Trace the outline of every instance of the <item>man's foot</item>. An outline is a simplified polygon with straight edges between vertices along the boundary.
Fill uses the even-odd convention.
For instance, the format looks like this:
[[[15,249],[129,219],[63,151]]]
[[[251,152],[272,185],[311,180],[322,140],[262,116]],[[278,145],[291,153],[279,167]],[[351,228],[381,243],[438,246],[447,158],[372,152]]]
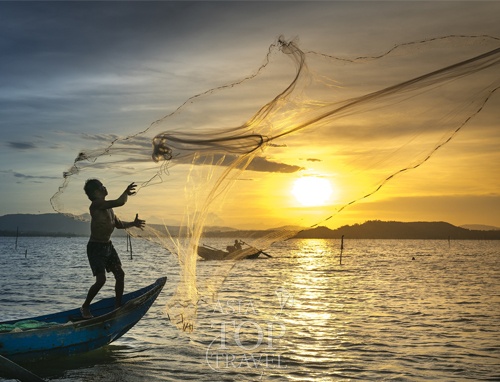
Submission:
[[[84,319],[88,319],[93,318],[93,316],[90,312],[90,309],[88,307],[86,308],[82,306],[80,309],[81,314]]]

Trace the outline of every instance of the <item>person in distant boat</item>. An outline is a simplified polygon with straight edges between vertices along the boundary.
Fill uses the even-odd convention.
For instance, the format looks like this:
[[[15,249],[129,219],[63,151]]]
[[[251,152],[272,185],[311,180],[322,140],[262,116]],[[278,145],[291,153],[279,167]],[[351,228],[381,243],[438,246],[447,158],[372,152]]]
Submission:
[[[234,249],[235,251],[240,250],[242,250],[242,246],[240,242],[237,241],[239,240],[235,240]]]
[[[87,245],[87,254],[92,272],[96,279],[95,283],[90,287],[87,297],[80,310],[84,318],[91,318],[93,317],[90,311],[90,304],[94,298],[106,282],[106,271],[113,273],[116,281],[115,286],[116,299],[115,302],[115,309],[121,305],[121,301],[124,289],[124,278],[125,274],[122,268],[120,259],[110,239],[111,235],[115,228],[123,229],[134,227],[143,228],[145,224],[144,220],[139,219],[137,213],[134,221],[130,222],[124,222],[118,219],[114,214],[113,208],[122,206],[127,202],[128,196],[135,194],[136,183],[131,183],[117,200],[104,200],[108,193],[106,188],[98,179],[90,179],[85,182],[84,190],[91,202],[90,208],[91,222],[91,232],[89,241]]]
[[[226,247],[227,252],[231,253],[235,251],[243,249],[242,248],[241,243],[236,240],[234,245],[230,245]]]

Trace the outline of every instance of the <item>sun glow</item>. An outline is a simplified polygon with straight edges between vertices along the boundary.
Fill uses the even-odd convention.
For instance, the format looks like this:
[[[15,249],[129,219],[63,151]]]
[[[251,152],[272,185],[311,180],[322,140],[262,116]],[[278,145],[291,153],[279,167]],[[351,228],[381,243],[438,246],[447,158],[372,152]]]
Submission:
[[[292,190],[292,193],[296,198],[298,202],[305,206],[317,206],[322,204],[329,199],[333,192],[330,182],[326,178],[312,177],[305,177],[297,179]]]

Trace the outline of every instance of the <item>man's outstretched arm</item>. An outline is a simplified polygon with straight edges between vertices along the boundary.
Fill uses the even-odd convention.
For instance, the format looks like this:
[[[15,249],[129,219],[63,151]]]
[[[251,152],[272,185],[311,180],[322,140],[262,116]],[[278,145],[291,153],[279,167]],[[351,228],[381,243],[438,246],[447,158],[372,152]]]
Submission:
[[[127,202],[128,198],[128,196],[136,194],[135,189],[137,187],[135,183],[131,183],[121,195],[118,199],[114,200],[107,201],[105,200],[101,200],[93,202],[94,207],[97,209],[106,210],[104,209],[109,209],[122,206]]]
[[[145,224],[145,220],[142,220],[138,218],[138,214],[136,214],[135,220],[132,222],[123,222],[119,219],[115,217],[115,227],[119,229],[125,229],[133,227],[135,227],[143,229],[143,228]]]

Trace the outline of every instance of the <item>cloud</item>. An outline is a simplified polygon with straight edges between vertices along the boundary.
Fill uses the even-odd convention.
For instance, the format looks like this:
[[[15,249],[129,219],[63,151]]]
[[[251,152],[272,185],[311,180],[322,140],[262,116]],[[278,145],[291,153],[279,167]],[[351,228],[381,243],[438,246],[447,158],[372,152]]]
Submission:
[[[262,172],[285,173],[292,173],[304,170],[305,168],[299,166],[276,162],[271,161],[264,157],[255,157],[248,167],[249,170]]]
[[[278,162],[274,162],[264,157],[255,157],[249,165],[248,164],[247,170],[259,172],[282,173],[292,173],[304,170],[306,168],[302,167]],[[229,166],[235,161],[237,157],[233,155],[226,155],[220,164],[220,166]],[[207,163],[209,163],[206,157],[200,157],[196,160],[195,164],[200,165]],[[218,163],[222,158],[222,154],[218,154],[214,156],[212,163]],[[187,161],[184,163],[188,163]]]
[[[38,180],[40,179],[53,179],[57,180],[61,179],[59,177],[45,176],[38,176],[28,175],[16,172],[12,170],[0,170],[0,174],[5,174],[10,175],[16,178],[19,178],[25,180],[29,180],[38,183],[42,183]]]
[[[85,133],[81,133],[58,131],[53,132],[57,134],[64,135],[76,136],[85,140],[103,143],[103,146],[93,149],[98,151],[107,147],[113,142],[113,147],[117,147],[121,148],[129,146],[142,147],[146,148],[150,151],[152,146],[152,141],[150,137],[146,137],[138,135],[136,136],[130,136],[129,138],[115,134],[109,134],[101,133],[95,134]]]
[[[304,167],[278,162],[272,161],[264,157],[255,157],[247,168],[247,170],[259,172],[278,173],[293,173],[305,170]],[[117,169],[113,167],[118,163],[133,165],[143,163],[141,164],[148,163],[154,164],[152,159],[148,151],[148,155],[144,155],[144,157],[136,156],[121,160],[118,161],[98,163],[92,162],[92,169],[113,169],[116,173]],[[227,167],[231,166],[237,158],[235,155],[225,155],[223,159],[223,154],[217,154],[212,158],[208,158],[204,156],[196,158],[194,165],[203,165],[211,163],[215,164],[219,163],[220,166]],[[181,159],[174,159],[174,164],[192,164],[192,157],[188,156]],[[133,167],[129,167],[127,168],[121,168],[118,172],[121,174],[134,174],[138,170]],[[238,179],[241,180],[254,180],[250,178]],[[86,162],[79,162],[80,166]],[[158,171],[160,171],[160,167],[158,165]]]
[[[322,161],[321,159],[311,158],[307,158],[309,159],[305,159],[309,162],[322,162]]]
[[[59,143],[38,141],[37,143],[31,142],[21,142],[12,141],[8,142],[5,142],[6,146],[13,149],[23,151],[28,150],[48,148],[50,149],[57,150],[65,148],[65,146]]]
[[[77,133],[75,134],[84,139],[89,140],[109,143],[119,138],[119,136],[114,134],[95,134],[81,133]]]
[[[30,142],[14,142],[10,141],[12,142],[6,142],[6,145],[11,148],[18,150],[27,150],[36,149],[37,147],[36,145]]]

